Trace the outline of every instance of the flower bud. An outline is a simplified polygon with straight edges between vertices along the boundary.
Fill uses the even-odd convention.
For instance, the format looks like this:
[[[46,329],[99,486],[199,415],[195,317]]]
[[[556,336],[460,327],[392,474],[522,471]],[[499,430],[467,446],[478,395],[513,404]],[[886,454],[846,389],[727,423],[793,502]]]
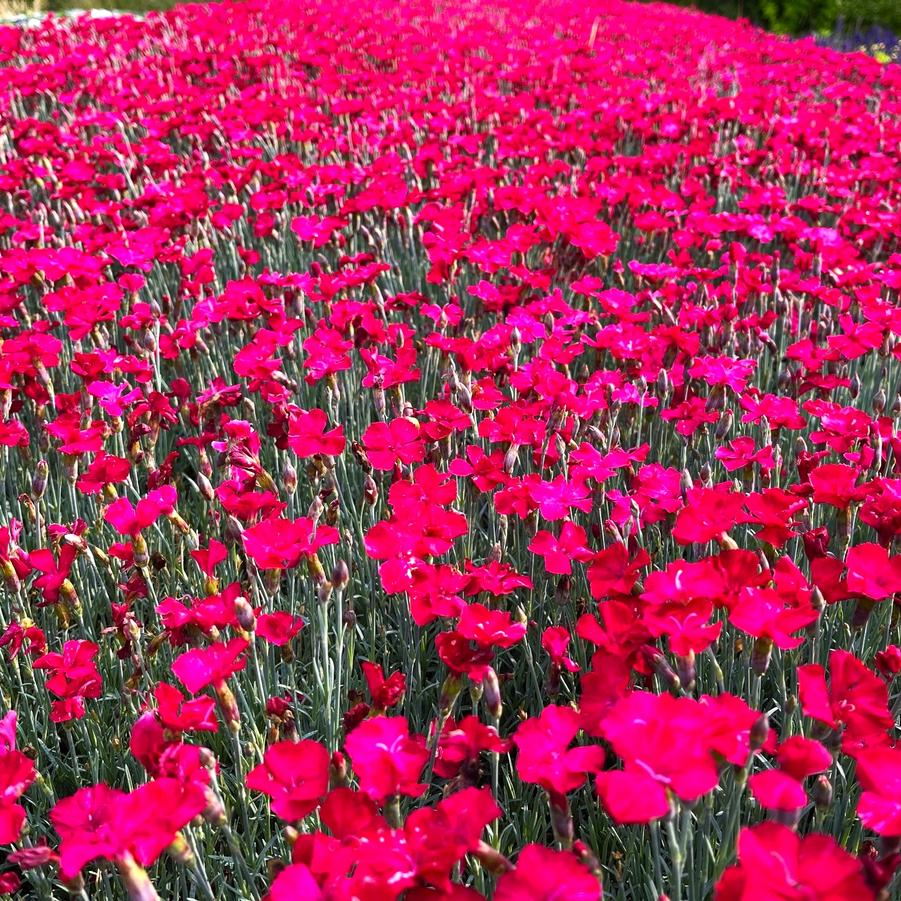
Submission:
[[[318,603],[324,606],[327,605],[333,592],[333,587],[331,582],[324,580],[317,585],[317,599]]]
[[[235,599],[234,605],[236,618],[240,627],[249,632],[254,630],[256,623],[256,619],[254,611],[246,597],[240,596]]]
[[[489,873],[497,875],[510,871],[514,868],[510,860],[498,851],[483,841],[479,841],[478,845],[473,854],[473,855]]]
[[[150,559],[146,541],[140,532],[133,537],[131,542],[133,551],[133,558],[135,566],[142,569],[148,566]]]
[[[363,487],[363,498],[366,504],[370,506],[374,506],[377,503],[379,495],[377,486],[374,480],[370,474],[367,474],[364,480]]]
[[[339,559],[334,567],[331,578],[331,582],[335,589],[339,591],[343,591],[349,583],[350,575],[349,569],[347,564],[343,559]]]
[[[686,691],[691,691],[695,685],[697,672],[694,651],[689,650],[687,657],[676,656],[676,671],[682,685]]]
[[[821,774],[816,779],[812,792],[812,797],[818,810],[823,810],[827,808],[831,805],[833,797],[833,788],[829,780],[826,776]]]
[[[756,638],[751,657],[751,666],[754,672],[758,677],[762,677],[769,667],[772,655],[773,643],[771,639],[767,638]]]
[[[332,754],[329,769],[329,781],[330,789],[347,786],[349,781],[348,776],[348,770],[346,758],[342,752],[339,751]]]
[[[769,735],[769,720],[766,714],[762,713],[755,721],[750,730],[749,737],[749,744],[752,752],[755,752],[764,745]]]
[[[494,669],[489,666],[482,680],[483,696],[488,713],[493,719],[497,720],[501,717],[503,708],[498,677]]]
[[[296,491],[298,483],[297,472],[295,468],[290,461],[286,461],[282,469],[281,476],[282,482],[288,495],[293,495]]]
[[[213,685],[218,700],[221,706],[224,718],[231,732],[236,735],[239,733],[241,721],[240,713],[235,696],[223,679]]]
[[[38,460],[32,480],[31,489],[31,495],[34,500],[40,499],[43,495],[46,488],[49,470],[46,460]]]

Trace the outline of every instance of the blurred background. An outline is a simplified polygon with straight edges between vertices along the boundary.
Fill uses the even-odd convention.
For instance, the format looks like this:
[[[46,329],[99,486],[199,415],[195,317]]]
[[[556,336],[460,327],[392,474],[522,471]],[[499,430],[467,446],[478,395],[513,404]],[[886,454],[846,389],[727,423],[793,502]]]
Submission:
[[[735,18],[745,18],[771,31],[798,36],[815,35],[820,42],[842,50],[863,50],[885,61],[898,60],[901,53],[901,0],[689,0],[673,0],[677,5],[695,7],[704,11]]]

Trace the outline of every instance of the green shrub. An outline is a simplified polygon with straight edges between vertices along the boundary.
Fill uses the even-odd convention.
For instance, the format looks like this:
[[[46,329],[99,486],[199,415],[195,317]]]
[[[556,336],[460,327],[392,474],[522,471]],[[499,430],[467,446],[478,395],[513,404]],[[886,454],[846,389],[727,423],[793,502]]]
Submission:
[[[887,28],[901,34],[901,2],[897,0],[676,0],[678,5],[695,7],[704,11],[730,17],[744,17],[772,31],[798,35],[814,32],[833,32],[838,24],[851,29],[875,25]]]

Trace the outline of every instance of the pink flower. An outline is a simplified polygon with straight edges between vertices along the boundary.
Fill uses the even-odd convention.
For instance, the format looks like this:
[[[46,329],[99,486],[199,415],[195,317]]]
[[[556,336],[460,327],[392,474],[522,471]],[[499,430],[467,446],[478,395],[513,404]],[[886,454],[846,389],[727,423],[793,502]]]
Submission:
[[[530,551],[543,557],[547,573],[566,575],[571,574],[573,561],[586,562],[594,556],[587,546],[587,537],[584,529],[566,519],[561,528],[559,538],[551,532],[543,530],[537,532],[528,547]]]
[[[193,695],[209,685],[220,683],[245,667],[246,663],[243,655],[250,642],[241,638],[233,638],[226,643],[216,642],[204,648],[196,648],[182,654],[173,661],[171,670]]]
[[[875,896],[866,883],[860,862],[838,846],[832,837],[820,834],[811,834],[801,837],[783,825],[766,822],[752,828],[742,829],[738,841],[738,864],[728,869],[715,887],[715,901],[740,901],[751,898],[769,899],[784,898],[815,898],[821,901],[842,901],[846,899],[871,899]]]
[[[515,870],[500,877],[494,897],[496,901],[559,901],[564,898],[568,901],[599,901],[602,895],[602,888],[598,880],[571,852],[557,851],[534,844],[525,845],[519,856]]]
[[[340,534],[334,527],[325,525],[315,526],[311,517],[302,517],[294,520],[271,517],[244,531],[243,540],[245,549],[260,570],[281,570],[294,568],[304,558],[312,557],[322,547],[338,543]]]
[[[328,417],[322,409],[314,409],[309,411],[299,410],[290,416],[288,436],[288,445],[302,460],[316,455],[339,456],[344,452],[346,443],[343,430],[340,425],[327,431]]]
[[[255,633],[268,642],[276,646],[283,646],[287,644],[300,632],[304,625],[304,621],[302,617],[292,615],[285,611],[278,611],[271,613],[261,614],[257,619]]]
[[[406,417],[394,418],[390,423],[377,422],[370,425],[363,434],[362,440],[370,463],[377,470],[390,471],[397,462],[408,464],[423,461],[425,447],[418,420]]]
[[[584,784],[587,774],[597,772],[604,765],[605,755],[603,749],[597,745],[568,748],[580,729],[580,714],[572,708],[552,705],[544,708],[539,717],[527,720],[518,728],[513,740],[519,750],[517,761],[517,771],[524,781],[541,785],[554,798],[559,799]]]
[[[170,485],[165,485],[157,489],[151,491],[134,506],[127,498],[120,498],[113,502],[105,511],[104,518],[121,534],[133,537],[152,524],[162,515],[168,515],[173,512],[177,498],[175,488]]]
[[[419,797],[428,786],[417,781],[429,756],[424,736],[410,735],[407,720],[402,717],[377,716],[363,721],[346,739],[345,748],[351,759],[362,790],[374,800],[380,803],[397,794]]]
[[[300,820],[316,809],[328,789],[330,756],[326,748],[311,739],[297,742],[285,741],[271,746],[265,751],[263,763],[253,768],[246,777],[246,785],[251,789],[262,792],[272,798],[272,809],[281,818],[288,821]]]

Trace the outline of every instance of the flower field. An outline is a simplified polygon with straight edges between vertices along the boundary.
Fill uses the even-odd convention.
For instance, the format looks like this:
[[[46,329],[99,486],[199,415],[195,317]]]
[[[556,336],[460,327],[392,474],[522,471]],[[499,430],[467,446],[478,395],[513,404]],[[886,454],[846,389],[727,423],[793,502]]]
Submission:
[[[18,899],[497,901],[884,899],[901,895],[901,555],[901,434],[901,69],[667,5],[573,0],[336,3],[245,2],[184,6],[145,18],[48,19],[34,29],[0,28],[0,888]]]

